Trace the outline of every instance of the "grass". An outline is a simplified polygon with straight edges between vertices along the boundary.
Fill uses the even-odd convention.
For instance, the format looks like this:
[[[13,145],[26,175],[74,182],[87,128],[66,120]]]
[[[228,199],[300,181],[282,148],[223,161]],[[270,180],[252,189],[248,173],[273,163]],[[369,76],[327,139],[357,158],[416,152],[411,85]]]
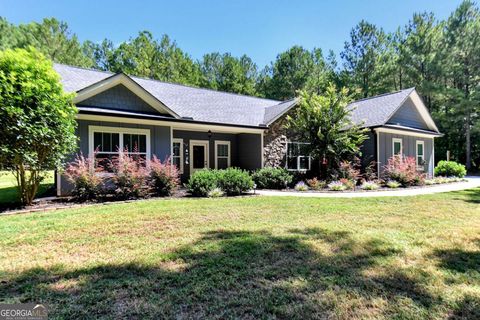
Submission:
[[[460,192],[414,197],[348,199],[269,197],[153,200],[122,204],[100,205],[68,210],[0,217],[0,302],[34,302],[48,304],[51,318],[176,318],[248,319],[263,318],[303,319],[320,318],[347,319],[441,319],[480,318],[480,189]]]
[[[17,205],[19,201],[18,196],[15,177],[9,172],[4,171],[0,171],[0,207],[9,207]],[[39,197],[46,194],[53,185],[54,181],[53,171],[47,174],[46,178],[42,184],[41,184],[37,193],[37,197]]]

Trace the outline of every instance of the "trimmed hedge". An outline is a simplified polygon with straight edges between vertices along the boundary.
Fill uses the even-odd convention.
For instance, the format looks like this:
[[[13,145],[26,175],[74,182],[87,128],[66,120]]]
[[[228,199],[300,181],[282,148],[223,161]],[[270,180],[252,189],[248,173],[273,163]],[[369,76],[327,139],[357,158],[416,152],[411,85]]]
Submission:
[[[253,180],[247,171],[236,168],[231,167],[224,170],[217,170],[218,178],[218,185],[228,196],[232,196],[239,195],[252,189],[254,184]]]
[[[434,174],[437,176],[452,177],[456,177],[463,178],[466,174],[466,167],[462,164],[460,164],[454,161],[447,161],[443,160],[438,163],[436,168],[434,170]]]
[[[208,196],[209,192],[218,187],[218,174],[216,170],[207,169],[203,169],[194,172],[190,177],[188,182],[186,186],[188,190],[193,196],[204,197]]]
[[[292,183],[293,177],[286,169],[282,168],[266,167],[256,171],[252,176],[255,183],[259,189],[284,189],[288,184]]]

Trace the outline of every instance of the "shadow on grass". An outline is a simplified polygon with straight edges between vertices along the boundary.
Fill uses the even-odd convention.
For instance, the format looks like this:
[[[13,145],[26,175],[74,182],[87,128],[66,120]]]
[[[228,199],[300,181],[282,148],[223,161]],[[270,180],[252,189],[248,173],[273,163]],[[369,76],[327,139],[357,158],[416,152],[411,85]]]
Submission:
[[[428,277],[405,273],[400,270],[390,270],[385,262],[399,252],[386,242],[376,239],[363,242],[356,241],[348,232],[329,232],[319,229],[296,229],[284,236],[275,236],[267,232],[233,231],[220,230],[206,233],[197,241],[170,253],[168,257],[147,265],[135,263],[117,265],[111,264],[81,268],[70,271],[60,265],[50,269],[32,269],[19,274],[15,273],[2,275],[0,283],[0,302],[40,302],[49,305],[52,318],[94,318],[98,317],[119,318],[280,318],[291,319],[320,318],[341,318],[402,315],[415,318],[427,315],[441,301],[427,292]],[[325,248],[325,252],[313,247],[312,242]],[[378,303],[379,298],[384,301],[381,308]],[[373,269],[380,272],[368,273]]]
[[[452,320],[469,319],[480,319],[480,298],[471,295],[467,295],[459,301],[453,311],[450,315],[448,319]]]
[[[435,250],[434,255],[440,259],[440,267],[453,271],[458,272],[464,273],[472,271],[480,272],[480,251],[467,251],[459,249],[450,249],[446,250]]]
[[[19,199],[17,187],[13,186],[11,187],[0,188],[0,210],[18,208],[22,206]],[[44,183],[40,185],[36,197],[41,197],[53,195],[55,194],[54,185],[51,183]]]
[[[474,188],[476,189],[471,189],[460,191],[453,192],[459,196],[460,197],[455,198],[455,200],[462,200],[467,202],[476,204],[480,204],[480,188]]]

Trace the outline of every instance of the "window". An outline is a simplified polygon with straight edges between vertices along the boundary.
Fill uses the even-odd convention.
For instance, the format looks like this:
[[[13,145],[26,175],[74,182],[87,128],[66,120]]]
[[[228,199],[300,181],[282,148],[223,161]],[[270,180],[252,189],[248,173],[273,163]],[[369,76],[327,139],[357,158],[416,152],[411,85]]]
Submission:
[[[401,155],[403,153],[402,140],[403,139],[397,138],[393,138],[392,145],[393,145],[392,149],[393,147],[392,153],[393,151],[393,155]]]
[[[311,158],[308,152],[309,147],[310,143],[296,142],[287,142],[287,146],[286,165],[288,170],[303,171],[310,170],[311,166]]]
[[[172,148],[171,163],[177,167],[180,173],[183,173],[183,139],[173,139]]]
[[[418,168],[422,170],[424,167],[425,162],[424,159],[424,141],[417,140],[416,143],[416,164]]]
[[[224,169],[230,167],[231,156],[230,153],[230,141],[215,141],[215,168],[218,169]]]
[[[150,131],[146,129],[119,128],[96,126],[89,126],[89,133],[90,139],[89,145],[90,155],[94,155],[98,162],[98,164],[104,166],[107,170],[107,165],[111,159],[119,155],[120,152],[127,150],[132,155],[140,157],[138,158],[148,159],[150,155]]]

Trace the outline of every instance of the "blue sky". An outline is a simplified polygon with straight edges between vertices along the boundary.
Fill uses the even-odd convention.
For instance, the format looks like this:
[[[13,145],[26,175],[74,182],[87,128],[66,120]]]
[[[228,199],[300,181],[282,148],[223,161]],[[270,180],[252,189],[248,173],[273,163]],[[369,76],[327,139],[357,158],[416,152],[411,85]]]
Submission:
[[[337,54],[342,50],[344,41],[348,39],[351,28],[363,18],[387,31],[393,31],[400,25],[406,24],[414,12],[431,11],[440,19],[448,17],[461,1],[457,0],[420,0],[374,1],[370,0],[304,1],[271,0],[267,1],[200,0],[196,1],[150,1],[96,0],[74,1],[0,0],[0,15],[17,24],[40,20],[45,17],[55,17],[66,22],[82,41],[88,39],[97,42],[109,37],[116,44],[136,35],[141,30],[149,30],[158,38],[165,33],[175,40],[179,46],[195,59],[201,58],[203,54],[215,51],[230,52],[237,56],[247,53],[261,68],[275,58],[277,54],[297,44],[309,49],[318,47],[324,50],[333,49]]]

